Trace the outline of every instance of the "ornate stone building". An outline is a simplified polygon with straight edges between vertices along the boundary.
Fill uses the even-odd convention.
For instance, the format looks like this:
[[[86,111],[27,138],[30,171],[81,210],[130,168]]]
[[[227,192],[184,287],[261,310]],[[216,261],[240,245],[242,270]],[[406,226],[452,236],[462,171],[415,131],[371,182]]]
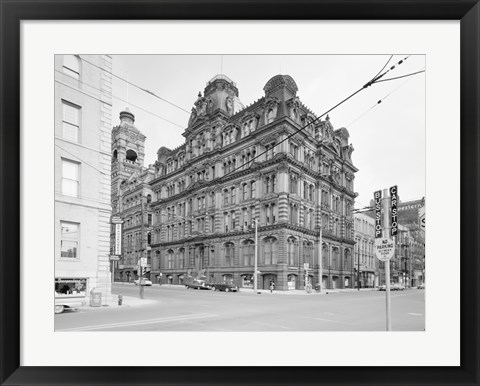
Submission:
[[[124,206],[128,197],[117,189],[135,178],[141,187],[131,189],[134,204],[129,208],[137,212],[142,197],[152,196],[142,213],[152,215],[151,228],[144,227],[146,238],[151,231],[151,237],[145,248],[150,255],[150,278],[161,283],[183,284],[195,277],[212,282],[233,282],[241,287],[252,287],[255,250],[255,220],[258,225],[258,288],[267,288],[272,280],[278,290],[303,289],[307,274],[311,283],[317,284],[321,275],[324,288],[352,287],[354,237],[352,209],[354,205],[354,174],[357,170],[352,163],[353,146],[348,143],[349,133],[344,127],[335,131],[330,119],[320,120],[298,99],[296,82],[289,75],[276,75],[265,84],[263,97],[246,108],[241,104],[236,84],[224,75],[218,75],[208,82],[203,94],[199,93],[184,134],[185,143],[173,150],[162,147],[157,151],[158,157],[152,168],[119,175],[112,190],[113,211],[125,220],[127,207],[119,207],[120,200]],[[119,157],[118,134],[114,130],[112,148],[115,164],[127,164]],[[124,253],[119,264],[125,265],[128,256]],[[128,143],[122,151],[130,150]],[[305,262],[309,269],[305,276]],[[140,165],[138,156],[135,162]]]
[[[378,286],[378,276],[377,271],[378,261],[374,249],[375,244],[374,231],[375,222],[373,218],[363,213],[356,213],[354,216],[354,220],[355,246],[354,250],[355,256],[355,266],[354,268],[356,273],[355,280],[355,285],[360,284],[360,288],[373,287]],[[360,276],[358,277],[358,272],[360,272]]]
[[[137,128],[134,123],[136,119],[127,107],[120,115],[120,124],[112,130],[112,162],[111,195],[113,218],[111,236],[112,253],[114,244],[115,230],[115,223],[122,223],[122,249],[121,260],[112,264],[115,280],[128,282],[135,280],[138,276],[138,260],[142,257],[146,257],[150,260],[150,249],[149,245],[151,235],[150,230],[152,223],[152,216],[149,205],[152,198],[152,191],[149,182],[154,178],[154,168],[145,168],[143,164],[145,152],[145,137]],[[151,269],[151,262],[148,260],[147,271]]]

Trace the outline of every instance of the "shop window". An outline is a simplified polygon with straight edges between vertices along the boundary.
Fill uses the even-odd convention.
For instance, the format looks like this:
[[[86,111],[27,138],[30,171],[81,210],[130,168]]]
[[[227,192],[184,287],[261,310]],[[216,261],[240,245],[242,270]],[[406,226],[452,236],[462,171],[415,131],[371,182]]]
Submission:
[[[55,278],[55,297],[64,296],[86,296],[86,286],[87,278]]]

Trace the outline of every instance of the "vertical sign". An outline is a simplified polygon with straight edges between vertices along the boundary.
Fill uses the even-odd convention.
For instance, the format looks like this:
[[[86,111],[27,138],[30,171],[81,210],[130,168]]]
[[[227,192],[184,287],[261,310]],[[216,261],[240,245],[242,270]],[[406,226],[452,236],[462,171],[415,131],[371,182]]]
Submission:
[[[115,223],[115,244],[114,255],[121,255],[122,253],[121,249],[122,235],[121,228],[122,224],[117,223],[116,225]]]
[[[381,190],[374,192],[374,199],[375,221],[375,238],[382,238],[382,234],[381,213],[381,200],[382,194]]]
[[[425,207],[423,206],[418,209],[419,221],[420,230],[425,231]]]
[[[390,191],[391,203],[391,236],[396,236],[398,233],[398,225],[397,212],[398,190],[396,185],[391,187],[390,186],[389,193]]]

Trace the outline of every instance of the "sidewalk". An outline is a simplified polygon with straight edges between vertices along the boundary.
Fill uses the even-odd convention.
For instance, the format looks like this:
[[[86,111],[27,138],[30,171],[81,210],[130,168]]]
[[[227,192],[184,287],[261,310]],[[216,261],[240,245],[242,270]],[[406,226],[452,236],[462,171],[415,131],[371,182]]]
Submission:
[[[122,298],[122,305],[119,305],[118,299],[118,295],[112,293],[112,296],[105,301],[102,297],[102,306],[93,307],[88,304],[80,308],[86,308],[94,310],[103,309],[118,309],[134,307],[140,307],[148,305],[156,304],[161,302],[161,300],[141,299],[138,297],[127,296],[123,295]]]

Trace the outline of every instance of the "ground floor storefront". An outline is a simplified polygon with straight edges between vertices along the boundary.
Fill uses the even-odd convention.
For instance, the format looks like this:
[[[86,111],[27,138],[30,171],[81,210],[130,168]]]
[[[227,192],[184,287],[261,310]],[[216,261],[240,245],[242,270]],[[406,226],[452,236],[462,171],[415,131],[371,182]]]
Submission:
[[[150,272],[150,279],[153,283],[157,283],[163,285],[183,285],[193,280],[203,280],[209,283],[227,283],[234,284],[241,288],[254,288],[254,277],[253,270],[225,268],[213,268],[198,271],[192,270],[171,270],[165,269],[161,272],[157,271]],[[304,268],[299,268],[291,269],[287,267],[263,267],[259,266],[257,277],[257,289],[269,289],[272,284],[274,290],[284,290],[305,289],[306,285],[311,285],[311,289],[318,289],[318,269],[314,272],[305,275]],[[322,275],[322,289],[333,289],[354,288],[354,283],[351,272],[336,271],[328,273]]]
[[[71,303],[89,305],[94,297],[97,303],[103,304],[111,299],[111,278],[110,273],[101,275],[99,274],[94,276],[84,275],[77,277],[71,274],[62,276],[57,276],[54,281],[55,297],[56,303],[63,303],[67,304]]]

